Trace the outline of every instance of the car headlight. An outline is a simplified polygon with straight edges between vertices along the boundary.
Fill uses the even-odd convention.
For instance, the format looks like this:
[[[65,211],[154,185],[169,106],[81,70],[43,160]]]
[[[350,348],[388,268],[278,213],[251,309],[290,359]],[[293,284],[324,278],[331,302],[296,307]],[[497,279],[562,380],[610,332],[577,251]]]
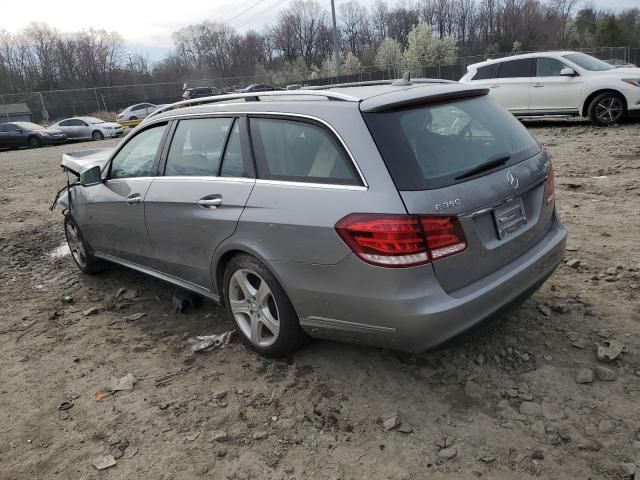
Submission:
[[[637,78],[633,79],[622,79],[623,82],[639,87],[640,87],[640,78]]]

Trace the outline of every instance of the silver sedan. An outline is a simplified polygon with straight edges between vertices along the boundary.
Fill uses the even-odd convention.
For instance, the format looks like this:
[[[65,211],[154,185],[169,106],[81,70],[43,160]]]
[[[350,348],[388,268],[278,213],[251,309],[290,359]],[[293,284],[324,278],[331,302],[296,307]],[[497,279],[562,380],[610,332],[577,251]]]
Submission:
[[[50,126],[59,129],[65,133],[70,140],[85,139],[101,140],[105,138],[111,138],[119,136],[123,134],[124,130],[120,124],[113,122],[106,122],[98,118],[86,116],[88,117],[77,117],[62,120]]]

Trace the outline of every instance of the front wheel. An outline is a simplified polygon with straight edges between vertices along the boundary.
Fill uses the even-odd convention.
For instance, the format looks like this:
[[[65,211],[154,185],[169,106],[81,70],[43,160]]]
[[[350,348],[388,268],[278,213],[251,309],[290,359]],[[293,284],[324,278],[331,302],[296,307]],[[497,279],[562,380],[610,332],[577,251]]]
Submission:
[[[33,136],[29,138],[28,143],[31,148],[38,148],[41,146],[41,142],[39,138],[34,136]]]
[[[97,130],[93,132],[92,136],[93,140],[97,141],[105,139],[104,138],[104,134],[98,130]]]
[[[106,262],[94,256],[90,246],[86,243],[76,222],[68,213],[65,217],[65,235],[73,260],[82,272],[88,274],[93,274],[103,271],[107,266]]]
[[[225,307],[244,343],[263,356],[279,358],[288,356],[302,345],[306,337],[299,324],[297,315],[284,290],[275,277],[263,263],[250,255],[239,255],[231,259],[225,270],[223,282]]]
[[[626,116],[626,106],[622,97],[618,94],[610,92],[599,95],[593,99],[589,107],[588,113],[593,124],[599,126],[610,126],[623,121]]]

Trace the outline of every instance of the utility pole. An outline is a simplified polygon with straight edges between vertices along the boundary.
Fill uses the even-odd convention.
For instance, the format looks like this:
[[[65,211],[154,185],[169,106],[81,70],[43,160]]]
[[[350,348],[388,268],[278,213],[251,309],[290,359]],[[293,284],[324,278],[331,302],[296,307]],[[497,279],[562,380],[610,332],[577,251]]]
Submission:
[[[333,27],[334,47],[336,63],[336,78],[339,84],[340,70],[340,62],[341,64],[340,51],[339,38],[336,23],[335,5],[334,0],[331,0],[331,6]]]

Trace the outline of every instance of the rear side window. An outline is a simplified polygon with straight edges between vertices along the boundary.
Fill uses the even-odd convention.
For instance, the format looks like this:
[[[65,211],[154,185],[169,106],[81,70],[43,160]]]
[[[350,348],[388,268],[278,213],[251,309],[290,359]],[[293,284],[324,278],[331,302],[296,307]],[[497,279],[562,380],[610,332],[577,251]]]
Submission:
[[[552,58],[537,58],[536,67],[536,76],[540,77],[561,76],[561,70],[567,66],[560,61],[556,59]]]
[[[478,68],[476,73],[473,78],[473,80],[479,80],[492,79],[497,77],[497,70],[498,64],[491,64]]]
[[[521,59],[517,60],[512,60],[499,63],[499,78],[511,78],[532,77],[532,66],[533,62],[532,59]]]
[[[219,168],[225,141],[233,120],[232,118],[205,118],[199,119],[181,120],[177,127],[168,153],[165,170],[165,176],[217,176]]]
[[[367,124],[398,189],[403,190],[423,190],[445,187],[467,180],[459,177],[470,170],[496,158],[509,157],[504,166],[512,165],[532,156],[540,151],[539,145],[521,124],[508,112],[487,96],[482,96],[457,101],[388,112],[363,114]]]
[[[334,137],[324,129],[314,124],[292,120],[265,118],[251,118],[250,123],[251,135],[260,178],[279,180],[350,185],[360,185],[351,162]]]

